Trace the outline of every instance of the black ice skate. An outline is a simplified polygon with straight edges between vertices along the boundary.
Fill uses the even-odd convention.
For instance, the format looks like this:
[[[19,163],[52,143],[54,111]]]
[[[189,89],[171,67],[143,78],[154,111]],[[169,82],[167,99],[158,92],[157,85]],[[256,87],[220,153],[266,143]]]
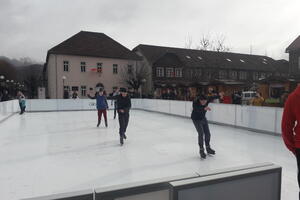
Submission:
[[[205,155],[204,149],[200,149],[200,151],[199,151],[201,159],[205,159],[206,157],[206,153]]]
[[[106,120],[105,125],[107,128],[108,126],[108,124]]]
[[[97,127],[99,127],[99,126],[101,122],[102,121],[98,120]]]
[[[206,147],[206,149],[207,153],[211,155],[215,155],[215,149],[214,151],[211,147],[210,149],[210,146]]]
[[[120,144],[123,145],[124,144],[123,139],[123,137],[120,137]]]

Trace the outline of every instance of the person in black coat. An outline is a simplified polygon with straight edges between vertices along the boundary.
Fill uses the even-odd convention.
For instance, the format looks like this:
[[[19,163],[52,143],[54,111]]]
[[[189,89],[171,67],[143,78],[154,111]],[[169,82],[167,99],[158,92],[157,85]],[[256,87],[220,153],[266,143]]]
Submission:
[[[124,139],[127,139],[127,136],[125,135],[129,120],[129,113],[131,106],[131,102],[130,98],[127,93],[127,90],[124,88],[120,88],[119,93],[120,91],[120,95],[118,96],[117,97],[117,107],[119,123],[120,127],[119,131],[120,137],[120,144],[123,145],[124,141]]]
[[[210,146],[210,140],[211,136],[208,124],[206,117],[206,112],[211,110],[209,106],[208,108],[208,102],[209,104],[207,97],[203,95],[201,95],[193,101],[193,110],[191,116],[191,118],[198,133],[198,142],[200,149],[199,153],[200,153],[201,158],[205,159],[206,155],[204,151],[203,136],[205,139],[205,144],[207,153],[213,155],[215,154],[215,152]]]

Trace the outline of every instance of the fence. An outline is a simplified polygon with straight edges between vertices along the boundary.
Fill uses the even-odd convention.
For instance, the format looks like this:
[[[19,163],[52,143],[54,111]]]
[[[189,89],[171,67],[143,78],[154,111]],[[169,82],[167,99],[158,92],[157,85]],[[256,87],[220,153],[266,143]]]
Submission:
[[[215,104],[213,103],[209,105],[212,109],[212,111],[207,112],[207,117],[210,122],[224,125],[228,125],[236,127],[243,128],[259,132],[269,133],[278,135],[281,134],[281,121],[283,110],[282,108],[266,107],[247,106],[228,104]],[[26,110],[30,112],[60,111],[90,110],[95,110],[96,104],[95,100],[85,99],[49,99],[43,100],[34,99],[30,100],[27,100],[26,106],[27,106]],[[185,117],[190,117],[192,110],[192,102],[188,101],[160,100],[156,99],[132,99],[132,109],[139,109],[167,114],[175,115]],[[14,101],[2,102],[0,104],[0,122],[19,110],[18,103],[15,99]]]

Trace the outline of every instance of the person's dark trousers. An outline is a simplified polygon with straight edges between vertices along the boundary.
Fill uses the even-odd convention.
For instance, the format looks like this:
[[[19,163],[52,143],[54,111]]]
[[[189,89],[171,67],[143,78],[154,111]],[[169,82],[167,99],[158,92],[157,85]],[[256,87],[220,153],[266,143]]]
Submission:
[[[26,106],[23,107],[20,102],[19,104],[21,113],[20,111],[20,114],[23,114],[25,112]]]
[[[98,112],[98,122],[100,122],[102,117],[102,113],[104,115],[105,123],[107,127],[107,113],[106,109],[99,109]]]
[[[298,174],[298,186],[300,190],[300,150],[300,149],[296,149],[296,154],[295,155],[297,160]],[[300,200],[300,191],[299,192],[299,200]]]
[[[129,113],[118,113],[118,116],[120,128],[119,131],[120,137],[124,137],[124,135],[126,131],[128,125],[129,119]]]
[[[116,118],[117,110],[117,104],[118,103],[114,102],[114,120]]]
[[[198,142],[200,149],[203,149],[203,145],[204,141],[203,142],[203,137],[205,137],[205,143],[206,147],[209,147],[210,145],[210,138],[211,136],[210,131],[208,125],[208,123],[206,119],[202,119],[204,120],[193,120],[194,125],[198,133]]]

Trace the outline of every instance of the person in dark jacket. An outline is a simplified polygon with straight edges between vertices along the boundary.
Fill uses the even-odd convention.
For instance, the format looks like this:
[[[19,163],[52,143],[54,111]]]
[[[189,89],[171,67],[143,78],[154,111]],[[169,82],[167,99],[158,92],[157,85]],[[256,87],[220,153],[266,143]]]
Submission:
[[[193,105],[193,112],[192,110],[191,118],[198,133],[198,143],[200,148],[199,152],[202,159],[205,159],[206,157],[204,150],[203,138],[205,138],[205,142],[206,150],[207,153],[213,155],[215,154],[215,152],[210,146],[210,140],[211,136],[208,124],[206,117],[206,112],[211,110],[208,106],[208,100],[206,96],[202,95],[199,96],[199,97],[194,100]]]
[[[7,90],[4,90],[1,100],[2,102],[7,101],[11,100],[10,99],[9,95]]]
[[[120,88],[119,93],[120,91],[120,95],[117,98],[117,107],[119,123],[120,127],[119,131],[120,137],[120,144],[123,145],[124,141],[124,139],[127,139],[127,136],[125,135],[129,120],[129,113],[131,106],[131,102],[130,98],[127,93],[127,90],[124,88]]]
[[[88,97],[91,99],[96,99],[97,108],[98,112],[98,121],[97,126],[98,128],[101,122],[102,114],[103,114],[105,121],[105,126],[108,127],[107,118],[107,112],[108,106],[107,99],[102,88],[101,89],[100,87],[99,92],[96,92],[94,97],[93,97],[88,94]]]

